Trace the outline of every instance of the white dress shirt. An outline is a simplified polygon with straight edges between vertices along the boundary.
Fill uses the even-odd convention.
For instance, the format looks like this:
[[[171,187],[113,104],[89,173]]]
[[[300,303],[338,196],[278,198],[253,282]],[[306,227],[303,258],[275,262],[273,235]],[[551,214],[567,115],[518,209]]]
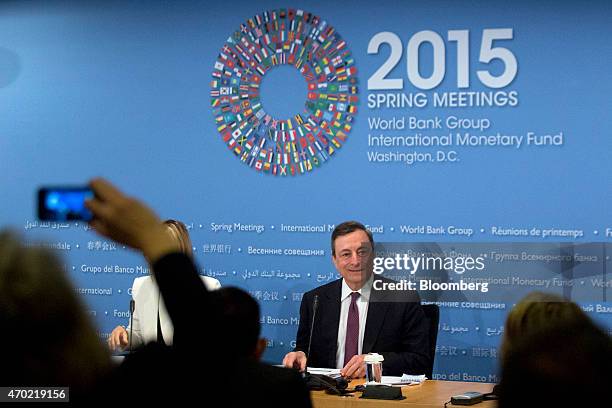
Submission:
[[[349,308],[351,303],[351,294],[353,291],[343,279],[342,282],[341,303],[340,318],[338,330],[338,334],[336,360],[336,368],[343,368],[344,364],[346,332]],[[372,274],[359,291],[360,295],[356,301],[359,314],[359,327],[358,354],[362,354],[363,339],[364,337],[369,301],[373,278]]]

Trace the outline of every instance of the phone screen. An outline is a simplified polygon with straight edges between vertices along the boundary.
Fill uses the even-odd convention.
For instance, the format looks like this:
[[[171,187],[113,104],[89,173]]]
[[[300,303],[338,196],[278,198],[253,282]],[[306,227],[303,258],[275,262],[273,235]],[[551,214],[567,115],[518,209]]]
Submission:
[[[79,220],[88,221],[92,219],[92,214],[84,205],[85,200],[93,198],[93,193],[89,187],[83,186],[79,187],[44,187],[39,189],[38,194],[38,219],[46,221],[66,221]]]

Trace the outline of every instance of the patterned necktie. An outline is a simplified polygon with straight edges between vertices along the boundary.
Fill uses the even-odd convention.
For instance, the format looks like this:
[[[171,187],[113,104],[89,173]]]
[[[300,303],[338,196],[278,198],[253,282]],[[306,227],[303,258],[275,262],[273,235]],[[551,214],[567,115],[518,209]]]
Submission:
[[[357,292],[351,292],[351,302],[349,308],[346,331],[344,363],[344,367],[353,356],[358,354],[359,328],[359,313],[356,302],[358,297],[361,295]]]

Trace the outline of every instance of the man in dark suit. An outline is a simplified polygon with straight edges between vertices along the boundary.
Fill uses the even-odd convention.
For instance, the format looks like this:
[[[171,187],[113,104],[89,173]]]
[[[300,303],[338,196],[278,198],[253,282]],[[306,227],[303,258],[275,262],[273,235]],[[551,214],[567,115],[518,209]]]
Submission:
[[[428,349],[428,328],[418,294],[413,291],[391,292],[375,289],[381,285],[373,285],[374,280],[389,281],[380,277],[373,277],[372,270],[374,253],[373,248],[374,244],[372,234],[361,223],[350,221],[338,225],[331,234],[332,260],[342,279],[324,285],[304,294],[300,309],[300,319],[295,350],[285,355],[283,365],[304,370],[307,364],[312,367],[330,367],[341,368],[341,374],[346,377],[356,378],[365,376],[364,358],[367,353],[374,352],[384,355],[383,370],[386,375],[419,374],[427,372],[430,364]],[[318,302],[309,356],[305,356],[308,350],[315,298]]]

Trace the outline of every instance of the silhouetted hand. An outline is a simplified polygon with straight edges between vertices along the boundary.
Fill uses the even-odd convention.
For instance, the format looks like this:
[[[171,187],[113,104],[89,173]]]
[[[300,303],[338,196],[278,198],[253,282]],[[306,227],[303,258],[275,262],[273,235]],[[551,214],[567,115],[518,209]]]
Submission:
[[[100,178],[92,180],[89,184],[96,197],[85,202],[87,207],[92,212],[94,217],[90,223],[91,227],[100,234],[126,246],[142,251],[151,264],[167,253],[179,251],[179,244],[171,237],[158,217],[148,206],[136,199],[124,194],[109,182]]]

